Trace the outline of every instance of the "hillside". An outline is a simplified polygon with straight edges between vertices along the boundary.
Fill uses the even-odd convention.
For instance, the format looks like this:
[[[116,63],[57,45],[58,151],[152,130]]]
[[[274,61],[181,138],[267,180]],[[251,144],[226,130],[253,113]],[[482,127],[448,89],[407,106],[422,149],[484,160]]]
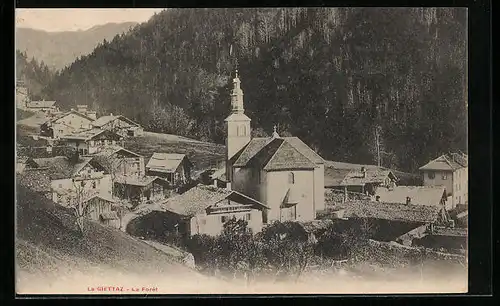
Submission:
[[[77,59],[79,57],[91,53],[94,48],[105,39],[110,40],[118,34],[123,34],[138,23],[133,22],[128,22],[124,23],[110,23],[93,27],[87,30],[81,31],[49,32],[28,28],[16,28],[16,49],[26,53],[29,59],[33,57],[38,61],[43,62],[53,71],[60,70]]]
[[[154,16],[125,35],[103,44],[62,71],[44,91],[67,107],[94,100],[92,107],[103,112],[121,113],[143,124],[148,130],[191,137],[201,140],[224,143],[224,119],[228,115],[230,83],[237,59],[245,97],[245,108],[254,128],[270,133],[276,123],[279,132],[298,136],[328,159],[360,163],[375,163],[375,130],[379,131],[384,166],[410,172],[440,153],[456,149],[467,151],[465,57],[466,45],[465,9],[456,8],[341,8],[177,9],[173,8]]]
[[[89,293],[86,288],[99,286],[150,287],[157,287],[160,293],[192,293],[214,289],[208,286],[200,288],[196,284],[200,282],[218,283],[179,264],[166,254],[116,229],[105,227],[90,221],[86,223],[86,230],[83,237],[77,232],[74,218],[69,210],[63,208],[19,185],[17,189],[17,220],[16,243],[17,281],[17,293],[47,293],[57,287],[57,293]]]

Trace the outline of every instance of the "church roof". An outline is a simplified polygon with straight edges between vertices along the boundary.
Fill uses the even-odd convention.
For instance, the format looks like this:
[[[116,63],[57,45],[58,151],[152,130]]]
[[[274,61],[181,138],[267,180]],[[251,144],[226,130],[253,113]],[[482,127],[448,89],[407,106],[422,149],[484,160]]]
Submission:
[[[267,171],[291,169],[312,169],[316,167],[316,164],[321,164],[324,162],[322,158],[298,138],[294,137],[274,138],[269,137],[265,138],[253,138],[235,157],[234,167],[246,167],[252,165],[258,165]]]
[[[226,121],[251,121],[251,119],[249,117],[242,113],[232,113],[232,114],[228,116],[225,120]]]

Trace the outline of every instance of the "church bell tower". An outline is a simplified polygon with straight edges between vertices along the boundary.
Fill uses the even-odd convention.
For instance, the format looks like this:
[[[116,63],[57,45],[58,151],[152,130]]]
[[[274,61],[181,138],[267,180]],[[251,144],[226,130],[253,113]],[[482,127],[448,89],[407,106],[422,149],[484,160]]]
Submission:
[[[238,74],[238,70],[236,70],[234,79],[233,80],[233,88],[231,94],[231,114],[225,119],[226,127],[226,145],[227,151],[226,158],[227,162],[246,145],[251,141],[251,130],[250,125],[251,119],[247,117],[244,113],[243,92],[240,86],[241,84]],[[230,181],[231,177],[230,169],[226,170],[227,177]],[[233,165],[227,165],[229,169]]]

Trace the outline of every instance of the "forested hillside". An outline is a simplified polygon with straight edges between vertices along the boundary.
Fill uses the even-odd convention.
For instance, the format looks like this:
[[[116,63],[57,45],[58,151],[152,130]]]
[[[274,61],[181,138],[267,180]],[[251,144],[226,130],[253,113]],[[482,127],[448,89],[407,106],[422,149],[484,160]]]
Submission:
[[[377,138],[381,148],[382,165],[412,171],[437,154],[455,149],[466,151],[466,10],[457,8],[319,8],[222,9],[170,9],[154,16],[125,35],[118,35],[112,41],[101,44],[90,54],[81,58],[59,73],[45,90],[47,94],[68,107],[86,102],[100,112],[121,113],[138,121],[152,131],[177,134],[223,143],[224,135],[223,120],[228,115],[230,81],[237,59],[245,97],[245,106],[256,134],[269,133],[275,123],[280,133],[298,135],[327,159],[359,163],[375,162]]]
[[[97,45],[105,39],[111,39],[116,35],[127,31],[138,23],[132,22],[127,22],[123,23],[110,23],[93,27],[87,30],[81,31],[49,32],[28,28],[16,28],[16,48],[22,52],[26,52],[29,57],[33,57],[39,61],[45,62],[49,69],[55,71],[63,68],[77,59],[79,56],[90,53]]]
[[[28,93],[31,98],[35,100],[42,98],[47,98],[44,96],[42,97],[41,93],[42,89],[50,83],[54,75],[54,74],[43,61],[39,62],[34,58],[28,59],[27,54],[16,49],[16,79],[24,81],[25,85],[28,89]]]

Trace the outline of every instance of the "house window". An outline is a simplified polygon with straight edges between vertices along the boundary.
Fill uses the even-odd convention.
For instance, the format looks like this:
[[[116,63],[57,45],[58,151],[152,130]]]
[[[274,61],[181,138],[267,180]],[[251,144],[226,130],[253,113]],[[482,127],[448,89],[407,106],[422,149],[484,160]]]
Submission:
[[[461,204],[461,196],[459,196],[459,198],[458,203]]]
[[[289,184],[293,184],[295,183],[294,174],[295,173],[291,172],[288,174],[288,182]]]
[[[447,174],[442,174],[442,180],[446,180],[447,178]]]
[[[251,219],[251,215],[252,214],[248,213],[245,215],[245,219],[246,221],[250,221]]]
[[[201,223],[202,225],[206,225],[206,219],[201,219]]]
[[[433,172],[429,172],[428,175],[429,180],[430,179],[434,179],[435,177],[435,173]]]
[[[92,183],[92,188],[95,189],[96,187],[96,183],[94,180]]]

